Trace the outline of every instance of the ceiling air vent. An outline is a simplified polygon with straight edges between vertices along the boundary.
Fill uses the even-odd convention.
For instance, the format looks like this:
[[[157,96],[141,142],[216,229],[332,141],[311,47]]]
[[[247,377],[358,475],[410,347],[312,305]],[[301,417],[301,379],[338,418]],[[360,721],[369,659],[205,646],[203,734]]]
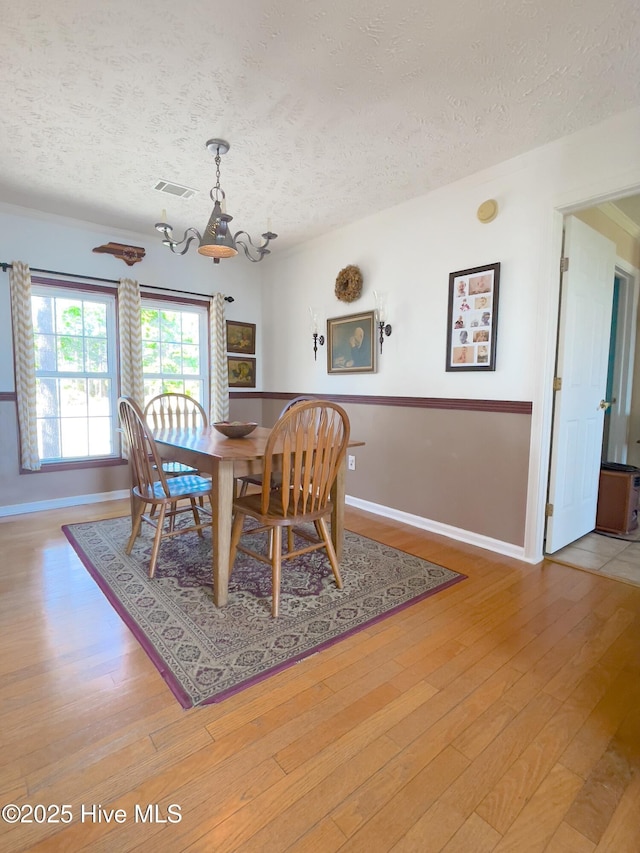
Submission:
[[[196,195],[198,191],[192,188],[165,181],[159,181],[154,188],[159,191],[176,197],[188,199]]]

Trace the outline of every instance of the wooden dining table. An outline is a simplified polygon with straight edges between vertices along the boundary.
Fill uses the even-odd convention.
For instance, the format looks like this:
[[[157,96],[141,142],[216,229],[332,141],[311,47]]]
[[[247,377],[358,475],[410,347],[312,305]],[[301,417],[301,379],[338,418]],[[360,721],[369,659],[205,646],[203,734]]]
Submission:
[[[230,569],[229,565],[232,518],[232,511],[236,477],[260,473],[267,441],[271,429],[259,426],[249,435],[243,438],[231,439],[224,436],[210,426],[206,428],[158,429],[152,433],[161,456],[184,463],[212,476],[212,550],[213,596],[215,606],[222,607],[227,604]],[[341,556],[344,531],[345,482],[346,456],[340,467],[331,494],[332,504],[331,533],[338,560]],[[350,447],[364,444],[357,441],[350,441]]]

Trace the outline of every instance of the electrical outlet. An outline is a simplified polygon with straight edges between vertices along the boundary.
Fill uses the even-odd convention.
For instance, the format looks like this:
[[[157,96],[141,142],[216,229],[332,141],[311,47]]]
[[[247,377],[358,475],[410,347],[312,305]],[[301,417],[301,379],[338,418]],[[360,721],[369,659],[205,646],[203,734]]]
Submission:
[[[351,470],[356,470],[356,459],[355,455],[348,455],[348,469]]]

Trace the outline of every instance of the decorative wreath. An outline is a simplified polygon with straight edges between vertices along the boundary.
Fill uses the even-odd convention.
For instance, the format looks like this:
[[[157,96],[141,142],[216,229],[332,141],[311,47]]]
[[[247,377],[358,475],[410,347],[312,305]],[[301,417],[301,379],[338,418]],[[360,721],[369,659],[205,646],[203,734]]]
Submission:
[[[344,302],[350,303],[356,300],[360,297],[362,288],[362,275],[360,269],[354,265],[349,265],[340,271],[336,279],[335,290],[335,294],[338,299]]]

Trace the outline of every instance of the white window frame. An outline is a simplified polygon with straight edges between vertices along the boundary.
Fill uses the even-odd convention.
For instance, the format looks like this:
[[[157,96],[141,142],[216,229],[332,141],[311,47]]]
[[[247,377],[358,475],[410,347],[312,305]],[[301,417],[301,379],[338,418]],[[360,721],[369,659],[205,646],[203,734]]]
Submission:
[[[170,374],[148,371],[143,368],[143,380],[145,384],[145,405],[154,394],[148,394],[146,390],[146,381],[153,380],[160,382],[164,380],[175,380],[185,382],[201,382],[202,396],[198,401],[208,413],[209,409],[209,364],[208,309],[206,305],[193,303],[176,299],[167,300],[160,297],[152,297],[143,293],[141,299],[142,309],[197,314],[199,321],[199,372],[195,374]]]
[[[41,457],[42,467],[57,465],[72,465],[76,463],[93,463],[103,460],[119,460],[121,455],[119,436],[117,430],[117,403],[119,383],[117,349],[117,306],[115,293],[95,290],[72,284],[34,284],[31,288],[32,297],[42,297],[72,300],[76,299],[80,302],[97,302],[106,306],[107,334],[107,372],[48,370],[36,369],[36,378],[71,379],[106,379],[110,382],[109,407],[111,453],[106,453],[71,456]],[[62,422],[63,416],[59,411],[58,416]],[[39,443],[39,452],[43,449]],[[40,330],[34,329],[34,334]]]

